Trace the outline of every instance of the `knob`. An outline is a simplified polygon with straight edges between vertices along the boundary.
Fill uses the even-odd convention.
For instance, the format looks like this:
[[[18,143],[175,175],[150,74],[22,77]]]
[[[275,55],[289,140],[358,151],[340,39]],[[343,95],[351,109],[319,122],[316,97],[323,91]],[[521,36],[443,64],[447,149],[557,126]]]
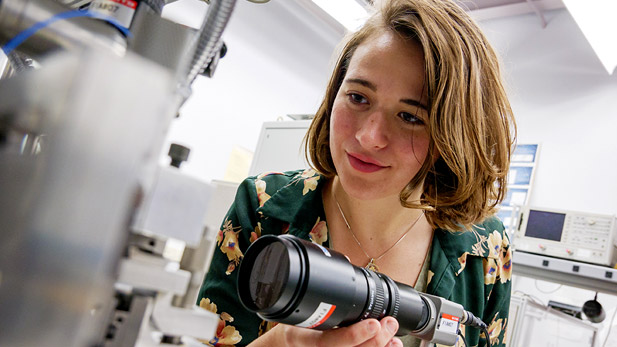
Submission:
[[[171,158],[171,162],[170,165],[179,168],[182,162],[187,160],[190,152],[190,149],[184,146],[178,144],[172,143],[170,146],[168,154]]]
[[[547,250],[546,249],[546,246],[545,246],[541,244],[539,244],[538,247],[543,251]]]
[[[566,249],[566,253],[569,255],[573,255],[574,253],[572,250],[568,249]]]

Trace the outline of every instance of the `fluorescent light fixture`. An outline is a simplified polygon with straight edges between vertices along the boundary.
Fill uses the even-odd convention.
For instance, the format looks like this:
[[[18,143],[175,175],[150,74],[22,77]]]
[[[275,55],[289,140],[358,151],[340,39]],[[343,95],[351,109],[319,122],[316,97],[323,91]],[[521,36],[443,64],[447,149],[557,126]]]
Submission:
[[[617,66],[617,20],[614,19],[617,12],[617,1],[613,0],[563,0],[563,2],[581,30],[609,74],[612,74]]]
[[[350,31],[354,31],[360,28],[366,20],[368,16],[366,9],[355,0],[311,0],[319,7],[344,26]]]

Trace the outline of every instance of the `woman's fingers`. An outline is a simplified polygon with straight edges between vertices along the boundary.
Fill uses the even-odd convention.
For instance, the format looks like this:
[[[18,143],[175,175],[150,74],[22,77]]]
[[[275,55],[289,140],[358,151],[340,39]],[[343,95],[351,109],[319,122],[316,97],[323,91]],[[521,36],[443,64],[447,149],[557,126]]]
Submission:
[[[388,346],[397,347],[402,347],[401,341],[394,336],[398,330],[399,325],[395,318],[390,317],[386,317],[379,321],[372,319],[364,320],[347,327],[322,332],[318,346],[339,346],[380,347]]]
[[[379,335],[381,331],[381,326],[380,322],[374,319],[367,319],[346,327],[325,331],[321,335],[317,346],[359,346]]]
[[[391,317],[386,317],[379,321],[372,319],[363,320],[346,327],[323,331],[301,328],[281,324],[271,330],[275,330],[278,328],[283,335],[285,343],[297,346],[303,346],[318,347],[325,346],[332,347],[336,346],[341,347],[402,347],[401,341],[393,336],[397,331],[399,326],[397,320]]]
[[[378,332],[374,337],[367,341],[359,345],[359,347],[365,347],[400,346],[402,347],[402,344],[400,340],[394,337],[394,336],[398,330],[399,326],[398,322],[394,318],[390,317],[384,317],[380,322],[380,328]]]

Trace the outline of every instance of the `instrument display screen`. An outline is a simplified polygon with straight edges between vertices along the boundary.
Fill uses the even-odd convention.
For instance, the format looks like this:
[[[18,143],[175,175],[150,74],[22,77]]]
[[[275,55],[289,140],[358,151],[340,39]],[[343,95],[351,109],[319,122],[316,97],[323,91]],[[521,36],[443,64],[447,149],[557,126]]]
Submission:
[[[545,211],[530,210],[528,218],[525,236],[555,241],[560,241],[562,236],[566,214],[562,213],[549,212]]]

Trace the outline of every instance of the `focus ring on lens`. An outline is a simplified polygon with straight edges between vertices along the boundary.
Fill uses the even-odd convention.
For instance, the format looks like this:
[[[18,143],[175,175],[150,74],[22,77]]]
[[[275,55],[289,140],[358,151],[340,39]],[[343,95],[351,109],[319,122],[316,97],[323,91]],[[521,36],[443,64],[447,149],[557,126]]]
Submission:
[[[384,287],[382,281],[378,275],[374,272],[370,270],[364,271],[370,276],[375,283],[375,299],[373,309],[368,312],[368,318],[378,318],[378,319],[383,317],[384,307],[385,296],[384,291]]]
[[[390,304],[388,308],[386,315],[394,317],[398,317],[398,313],[400,308],[400,296],[398,286],[390,277],[384,275],[381,276],[388,285]]]

